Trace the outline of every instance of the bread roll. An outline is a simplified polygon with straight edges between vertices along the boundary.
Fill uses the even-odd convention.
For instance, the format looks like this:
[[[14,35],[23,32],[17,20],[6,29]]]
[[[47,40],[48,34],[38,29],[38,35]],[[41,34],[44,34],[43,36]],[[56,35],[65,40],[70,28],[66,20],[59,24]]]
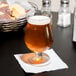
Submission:
[[[22,17],[26,15],[25,10],[23,7],[18,4],[12,4],[14,5],[10,6],[10,8],[12,12],[12,16],[17,17],[15,18],[19,18]]]
[[[15,20],[16,19],[25,17],[26,15],[25,9],[20,5],[18,4],[8,5],[8,3],[6,2],[2,2],[0,6],[0,21]]]
[[[10,9],[9,10],[9,5],[6,3],[2,3],[0,6],[0,12],[2,12],[6,14],[11,14],[12,13]]]

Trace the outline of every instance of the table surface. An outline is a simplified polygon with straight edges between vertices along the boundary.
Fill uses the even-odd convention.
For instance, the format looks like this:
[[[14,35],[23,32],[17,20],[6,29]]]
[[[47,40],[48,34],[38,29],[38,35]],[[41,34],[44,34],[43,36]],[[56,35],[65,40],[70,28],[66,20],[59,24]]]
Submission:
[[[62,28],[57,26],[57,13],[53,13],[53,26],[52,24],[53,30],[53,38],[54,42],[52,47],[55,51],[61,58],[69,67],[68,69],[59,70],[47,72],[36,74],[29,73],[25,73],[21,68],[20,66],[14,57],[14,54],[17,54],[30,52],[27,48],[24,43],[23,36],[23,34],[24,36],[23,31],[16,32],[12,32],[6,33],[0,32],[0,76],[76,76],[76,49],[74,43],[72,41],[72,37],[73,33],[72,35],[73,27],[73,15],[72,18],[72,22],[71,26],[66,28]]]

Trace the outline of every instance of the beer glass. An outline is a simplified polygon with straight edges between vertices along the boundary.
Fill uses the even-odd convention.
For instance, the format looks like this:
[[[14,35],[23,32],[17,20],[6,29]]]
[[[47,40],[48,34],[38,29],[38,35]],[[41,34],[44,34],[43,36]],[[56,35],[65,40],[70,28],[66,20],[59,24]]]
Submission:
[[[31,64],[41,64],[47,62],[49,60],[49,56],[43,52],[48,49],[52,46],[53,41],[52,36],[51,20],[50,18],[46,16],[36,15],[34,16],[32,16],[28,18],[27,24],[25,30],[24,41],[26,45],[30,50],[34,52],[28,59],[28,62]]]

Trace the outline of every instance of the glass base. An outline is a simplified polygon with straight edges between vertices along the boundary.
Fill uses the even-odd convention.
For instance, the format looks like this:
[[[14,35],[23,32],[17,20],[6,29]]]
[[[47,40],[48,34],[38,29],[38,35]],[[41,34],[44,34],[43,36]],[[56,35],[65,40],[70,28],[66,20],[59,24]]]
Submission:
[[[41,64],[45,63],[49,60],[49,56],[47,54],[43,53],[42,52],[42,56],[36,56],[36,55],[31,57],[28,59],[31,65],[32,64]]]
[[[21,56],[21,60],[22,60],[26,63],[34,65],[41,65],[46,64],[49,60],[50,59],[48,55],[44,53],[42,53],[42,56],[36,56],[36,54],[35,53],[31,53],[29,54],[23,54],[25,55]]]

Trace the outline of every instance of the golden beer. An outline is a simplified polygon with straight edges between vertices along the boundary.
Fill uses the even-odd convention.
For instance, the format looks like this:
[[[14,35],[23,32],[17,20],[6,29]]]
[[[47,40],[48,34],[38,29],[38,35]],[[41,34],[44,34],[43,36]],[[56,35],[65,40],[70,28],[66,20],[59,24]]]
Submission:
[[[45,23],[42,23],[42,22],[45,22],[41,20],[42,22],[35,22],[36,20],[33,19],[33,20],[30,21],[30,19],[27,24],[25,34],[26,34],[24,38],[25,42],[28,48],[31,50],[35,52],[42,52],[42,51],[45,51],[47,48],[51,47],[52,44],[53,43],[53,40],[52,40],[52,34],[51,34],[51,30],[53,30],[51,29],[50,21],[49,20],[47,21],[47,20],[45,20],[46,22]],[[42,17],[42,19],[45,19],[46,18],[46,19],[49,19],[46,17],[45,16],[39,16]],[[38,17],[36,15],[35,18],[37,18],[38,19]],[[31,18],[32,19],[33,17]],[[39,21],[40,21],[40,18]],[[33,20],[34,20],[34,21]]]

